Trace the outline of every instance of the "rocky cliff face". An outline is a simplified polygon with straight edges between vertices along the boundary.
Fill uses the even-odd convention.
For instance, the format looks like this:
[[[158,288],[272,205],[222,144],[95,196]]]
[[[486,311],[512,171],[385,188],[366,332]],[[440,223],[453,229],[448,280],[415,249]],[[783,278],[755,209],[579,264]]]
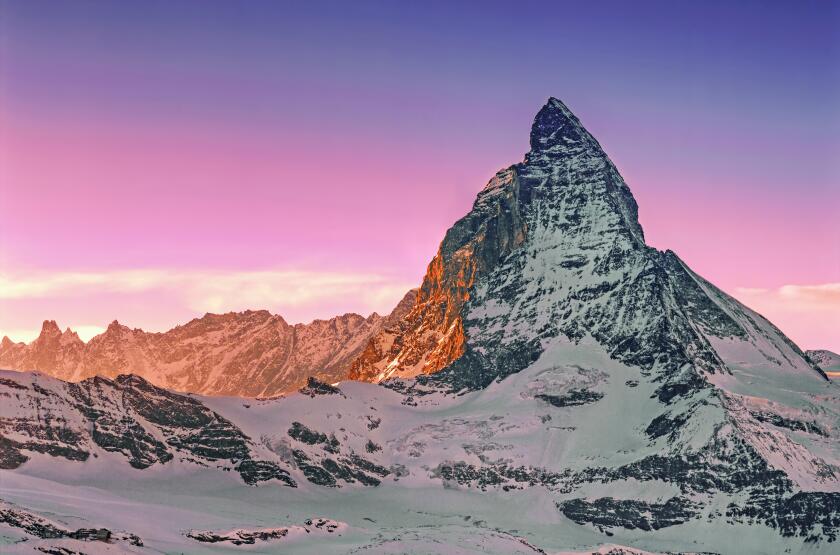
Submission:
[[[0,346],[0,367],[18,370],[37,370],[65,380],[78,381],[98,375],[111,378],[127,373],[139,375],[157,385],[177,390],[214,395],[270,396],[294,390],[304,384],[309,375],[333,383],[345,378],[351,363],[356,359],[372,335],[402,317],[414,298],[414,292],[409,292],[391,315],[384,317],[374,314],[366,318],[356,314],[347,314],[327,320],[317,320],[309,324],[288,325],[281,316],[262,311],[208,315],[163,333],[150,333],[112,322],[105,332],[84,343],[69,329],[62,334],[54,321],[45,322],[40,336],[31,344],[14,343],[5,338]]]
[[[408,377],[437,372],[464,354],[466,346],[463,317],[465,306],[477,281],[485,276],[524,241],[527,228],[521,211],[520,192],[514,172],[507,170],[499,173],[479,196],[472,211],[453,226],[447,233],[436,255],[430,264],[411,311],[397,325],[382,330],[378,336],[371,339],[367,348],[353,365],[350,378],[367,381],[379,381],[394,376]]]
[[[66,460],[82,462],[111,453],[126,460],[131,467],[140,470],[175,460],[237,471],[248,485],[274,478],[294,488],[295,483],[288,473],[275,463],[253,459],[256,446],[240,429],[196,400],[155,387],[136,375],[120,375],[114,380],[96,377],[73,383],[44,379],[32,374],[13,375],[8,373],[0,379],[4,404],[0,419],[0,469],[14,469],[28,461],[34,452]]]
[[[66,382],[36,373],[0,371],[0,469],[11,470],[21,467],[34,457],[44,456],[53,458],[57,464],[96,462],[101,458],[106,465],[124,462],[137,471],[164,466],[209,468],[238,473],[246,485],[269,481],[294,488],[302,481],[334,487],[350,484],[374,486],[393,471],[375,462],[383,456],[365,447],[365,438],[357,433],[349,447],[347,434],[323,433],[300,422],[305,413],[280,415],[253,429],[254,422],[235,423],[211,408],[207,398],[180,394],[157,387],[137,375],[119,375],[114,380],[97,376],[77,382]],[[320,405],[319,409],[346,397],[340,389],[310,377],[296,396],[306,406]],[[223,411],[235,407],[248,411],[252,407],[276,407],[277,399],[240,401],[228,398],[232,403],[222,403]],[[350,425],[364,430],[374,419],[359,414]]]

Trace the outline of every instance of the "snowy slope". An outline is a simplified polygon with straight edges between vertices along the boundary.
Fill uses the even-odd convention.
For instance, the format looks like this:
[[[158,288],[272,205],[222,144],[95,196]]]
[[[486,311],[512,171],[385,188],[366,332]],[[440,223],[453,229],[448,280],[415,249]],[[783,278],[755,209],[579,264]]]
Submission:
[[[7,372],[1,375],[3,433],[30,459],[13,469],[0,470],[0,499],[42,517],[60,516],[61,528],[102,527],[124,535],[135,534],[150,551],[229,552],[244,549],[268,553],[282,544],[295,553],[385,553],[414,552],[449,553],[452,545],[474,554],[483,547],[493,553],[580,552],[607,544],[627,545],[650,552],[701,551],[728,553],[737,541],[740,553],[766,553],[781,549],[831,553],[840,520],[836,505],[836,479],[800,488],[736,438],[733,428],[709,430],[697,415],[696,437],[712,434],[721,449],[674,456],[670,439],[651,438],[648,419],[659,403],[641,370],[618,362],[590,339],[579,343],[557,342],[531,367],[487,388],[459,395],[431,393],[418,397],[374,384],[347,382],[336,388],[317,382],[288,397],[267,400],[167,395],[132,377],[109,383],[97,378],[82,384],[67,384],[45,376]],[[60,404],[73,400],[73,388],[98,390],[91,409],[121,423],[133,422],[162,443],[173,458],[160,457],[142,470],[131,465],[132,449],[117,450],[88,436],[82,415],[61,408],[67,420],[58,422]],[[339,531],[284,544],[273,538],[243,547],[228,542],[206,543],[189,536],[196,531],[229,537],[231,529],[247,532],[302,526],[313,517],[341,523]],[[208,415],[227,432],[187,442],[166,439],[195,436],[200,431],[167,418],[187,412]],[[249,486],[238,471],[241,455],[282,472]],[[52,423],[52,433],[25,424],[28,417]],[[837,428],[836,420],[823,415],[814,418],[815,425]],[[7,526],[0,533],[14,539],[28,535],[18,528]],[[809,446],[815,435],[801,430],[794,437]],[[68,456],[59,447],[89,452],[87,458]],[[601,395],[598,399],[573,394],[583,389]],[[763,434],[775,433],[775,425],[763,423]],[[723,458],[729,450],[737,456],[737,465]],[[145,391],[150,403],[131,399]],[[721,407],[707,407],[709,416],[716,417]]]
[[[316,320],[308,324],[289,325],[279,316],[264,310],[222,314],[209,314],[163,333],[149,333],[112,322],[104,333],[93,338],[86,344],[70,329],[62,333],[54,321],[45,321],[40,336],[30,344],[14,343],[4,337],[0,347],[0,367],[28,371],[40,371],[65,380],[77,381],[96,375],[112,378],[124,373],[138,374],[158,385],[172,389],[214,395],[271,396],[298,389],[310,375],[332,382],[345,378],[349,368],[372,335],[394,320],[404,315],[414,298],[414,292],[409,292],[391,315],[384,317],[374,314],[366,318],[356,314],[347,314],[327,320]]]

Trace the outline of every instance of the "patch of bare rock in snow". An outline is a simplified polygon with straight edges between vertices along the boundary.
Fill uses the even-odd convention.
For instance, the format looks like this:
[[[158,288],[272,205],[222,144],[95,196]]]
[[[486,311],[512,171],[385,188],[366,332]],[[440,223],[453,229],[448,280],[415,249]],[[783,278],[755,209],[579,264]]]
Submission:
[[[347,524],[324,518],[312,518],[306,520],[300,525],[293,525],[286,527],[262,528],[241,528],[224,531],[198,530],[191,530],[185,533],[185,536],[197,542],[211,544],[228,544],[236,546],[247,546],[262,543],[283,544],[289,542],[299,541],[309,536],[317,536],[329,534],[341,535],[347,528]]]

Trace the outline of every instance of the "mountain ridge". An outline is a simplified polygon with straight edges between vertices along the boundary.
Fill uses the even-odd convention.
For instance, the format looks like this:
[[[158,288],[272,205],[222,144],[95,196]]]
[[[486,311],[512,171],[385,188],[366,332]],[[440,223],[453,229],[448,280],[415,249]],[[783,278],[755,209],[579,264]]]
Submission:
[[[37,370],[65,380],[80,381],[95,375],[111,378],[128,373],[137,374],[160,386],[197,393],[254,396],[270,396],[285,393],[301,387],[309,376],[330,382],[345,378],[347,368],[368,335],[401,316],[405,306],[414,296],[410,290],[390,315],[371,314],[367,318],[352,312],[326,320],[317,319],[307,324],[288,324],[282,317],[265,310],[250,310],[220,314],[206,314],[164,332],[148,332],[112,321],[106,330],[85,343],[70,328],[62,333],[55,321],[45,320],[39,337],[29,344],[15,343],[5,337],[0,344],[0,366],[15,370]]]

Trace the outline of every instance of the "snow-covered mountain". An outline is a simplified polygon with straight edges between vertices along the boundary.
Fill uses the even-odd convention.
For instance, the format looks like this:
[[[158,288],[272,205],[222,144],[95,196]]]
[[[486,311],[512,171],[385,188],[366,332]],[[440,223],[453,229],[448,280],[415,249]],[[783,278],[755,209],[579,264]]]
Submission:
[[[483,386],[494,379],[522,369],[541,355],[545,342],[560,336],[578,340],[590,335],[619,360],[642,367],[662,378],[660,393],[663,401],[692,388],[701,375],[728,374],[732,347],[786,371],[822,373],[777,328],[692,272],[672,251],[661,252],[646,245],[633,196],[607,155],[562,102],[552,98],[537,114],[531,133],[531,149],[524,161],[499,172],[479,194],[472,210],[449,230],[429,268],[412,309],[395,335],[383,330],[354,365],[354,378],[378,380],[435,373],[442,369],[460,386]]]
[[[590,552],[833,553],[840,530],[840,388],[772,324],[691,271],[675,254],[646,246],[632,194],[600,146],[562,102],[551,98],[536,116],[525,161],[499,172],[479,195],[471,211],[448,231],[407,313],[384,324],[364,341],[350,372],[355,379],[335,386],[313,380],[287,397],[261,400],[172,394],[131,376],[66,383],[47,376],[6,372],[0,378],[2,442],[0,452],[3,534],[32,540],[14,549],[60,544],[78,548],[80,523],[144,542],[117,541],[124,550],[223,552],[241,549],[309,553],[543,553]],[[59,540],[33,532],[50,525]]]
[[[835,378],[840,377],[840,355],[831,351],[825,350],[810,350],[805,352],[810,359],[824,371],[828,375]]]
[[[4,337],[0,346],[0,367],[24,371],[40,371],[67,381],[79,381],[96,375],[113,378],[121,374],[137,374],[157,385],[175,390],[214,395],[269,396],[292,391],[304,384],[310,375],[331,383],[345,378],[351,365],[372,335],[401,318],[414,302],[414,290],[407,294],[390,315],[383,317],[375,313],[367,317],[351,313],[325,320],[316,320],[308,324],[289,325],[282,317],[264,310],[222,314],[209,314],[163,333],[150,333],[112,322],[104,333],[94,337],[86,345],[71,329],[61,332],[55,321],[45,321],[39,337],[30,344],[15,343]]]

